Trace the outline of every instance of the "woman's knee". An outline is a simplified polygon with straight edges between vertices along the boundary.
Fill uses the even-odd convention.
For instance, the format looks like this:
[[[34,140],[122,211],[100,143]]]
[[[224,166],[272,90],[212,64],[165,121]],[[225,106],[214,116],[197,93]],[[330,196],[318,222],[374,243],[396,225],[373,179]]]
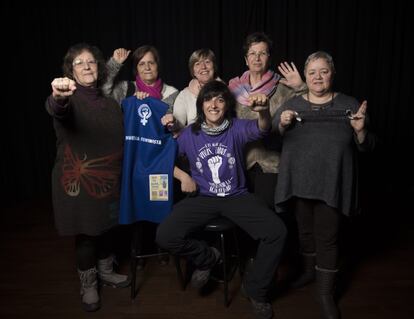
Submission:
[[[284,222],[283,222],[279,217],[275,227],[276,229],[277,234],[278,234],[280,239],[285,240],[288,234],[288,231],[286,226]]]
[[[271,241],[285,241],[288,233],[287,227],[281,219],[275,215],[274,215],[272,219],[267,221],[264,225],[264,227],[262,230],[263,238],[266,238]]]
[[[284,223],[279,217],[275,216],[276,218],[273,223],[269,224],[272,228],[272,231],[271,238],[276,241],[284,244],[284,243],[286,240],[288,232],[286,225]]]

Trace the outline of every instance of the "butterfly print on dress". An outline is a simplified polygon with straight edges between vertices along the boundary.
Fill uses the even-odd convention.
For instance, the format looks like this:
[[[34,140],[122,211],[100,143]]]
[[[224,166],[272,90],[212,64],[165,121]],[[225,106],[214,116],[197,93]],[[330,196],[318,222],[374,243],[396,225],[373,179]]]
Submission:
[[[66,145],[64,153],[63,173],[61,179],[61,183],[67,195],[72,196],[78,196],[81,191],[81,186],[90,196],[100,199],[108,196],[118,191],[118,185],[119,183],[121,159],[122,153],[120,152],[99,158],[88,160],[85,153],[83,160],[73,153],[69,145]]]

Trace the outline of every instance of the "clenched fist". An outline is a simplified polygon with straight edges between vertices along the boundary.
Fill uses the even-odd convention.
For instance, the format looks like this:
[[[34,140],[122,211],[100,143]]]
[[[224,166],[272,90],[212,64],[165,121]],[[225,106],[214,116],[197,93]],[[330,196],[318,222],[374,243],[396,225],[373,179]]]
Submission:
[[[55,100],[58,100],[65,99],[73,94],[76,89],[76,82],[66,77],[62,78],[55,78],[51,83],[52,91],[52,95]]]

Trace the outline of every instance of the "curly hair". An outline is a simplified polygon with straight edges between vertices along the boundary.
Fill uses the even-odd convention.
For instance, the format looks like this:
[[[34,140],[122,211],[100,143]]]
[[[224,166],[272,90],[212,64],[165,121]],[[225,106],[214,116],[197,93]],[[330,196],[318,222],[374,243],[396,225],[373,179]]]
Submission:
[[[247,56],[247,54],[252,44],[262,42],[266,43],[268,48],[269,54],[271,57],[272,53],[273,42],[269,37],[269,36],[262,32],[255,32],[253,33],[248,35],[245,40],[243,46],[243,50],[244,56]]]
[[[98,47],[91,45],[87,43],[79,43],[70,47],[64,57],[63,62],[62,68],[64,76],[74,80],[73,71],[73,60],[83,52],[87,52],[91,53],[94,58],[97,62],[98,72],[97,86],[98,88],[104,83],[106,79],[107,73],[106,65],[104,57],[101,51]]]

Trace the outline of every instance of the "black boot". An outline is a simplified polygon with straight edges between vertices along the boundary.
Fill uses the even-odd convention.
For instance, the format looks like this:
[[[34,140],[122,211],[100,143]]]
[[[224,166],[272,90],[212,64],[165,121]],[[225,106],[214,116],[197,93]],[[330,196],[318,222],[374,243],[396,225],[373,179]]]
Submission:
[[[302,272],[299,277],[294,280],[294,281],[290,283],[289,287],[295,289],[300,288],[314,281],[315,277],[316,253],[304,253],[300,256],[302,256],[301,260],[302,264]]]
[[[317,297],[320,305],[322,317],[324,319],[339,319],[340,315],[339,310],[335,302],[334,297],[335,282],[336,280],[338,270],[323,269],[316,266]]]

